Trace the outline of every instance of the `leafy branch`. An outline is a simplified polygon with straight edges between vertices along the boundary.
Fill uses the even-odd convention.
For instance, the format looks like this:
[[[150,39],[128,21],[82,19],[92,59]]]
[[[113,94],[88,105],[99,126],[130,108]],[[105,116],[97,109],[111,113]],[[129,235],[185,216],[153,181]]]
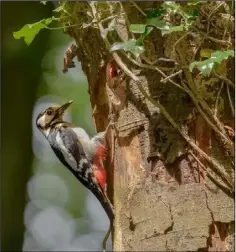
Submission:
[[[222,145],[223,149],[228,152],[230,157],[234,157],[234,152],[233,143],[226,132],[223,123],[220,121],[215,112],[217,108],[221,92],[224,87],[223,83],[226,83],[228,97],[232,113],[234,115],[233,103],[229,91],[229,87],[234,87],[234,84],[227,78],[226,74],[221,74],[223,66],[229,57],[234,57],[234,53],[231,42],[225,39],[227,32],[225,29],[222,39],[216,38],[209,34],[209,29],[205,33],[194,26],[194,23],[199,14],[195,7],[205,2],[188,2],[189,12],[178,3],[165,1],[160,8],[154,9],[146,13],[136,2],[131,2],[133,7],[146,18],[143,24],[130,24],[128,17],[120,2],[121,12],[117,16],[110,1],[106,3],[111,11],[111,15],[102,19],[98,15],[99,10],[95,2],[87,3],[91,8],[89,15],[93,20],[88,24],[77,24],[54,28],[49,26],[53,20],[59,20],[54,17],[42,20],[34,24],[26,25],[19,31],[13,34],[16,39],[23,37],[28,46],[41,29],[60,29],[74,26],[78,26],[81,29],[91,26],[98,28],[107,48],[122,71],[133,80],[144,97],[156,107],[158,107],[163,115],[180,134],[198,155],[206,161],[208,165],[204,164],[204,168],[208,173],[209,169],[215,170],[223,182],[223,186],[232,192],[233,190],[233,181],[222,165],[214,158],[210,156],[200,148],[194,141],[174,120],[163,105],[157,100],[150,96],[145,90],[139,77],[133,73],[123,61],[121,57],[125,57],[136,66],[157,71],[163,78],[161,82],[171,84],[188,94],[200,114],[205,120],[210,128],[216,133],[216,137]],[[154,29],[158,29],[163,36],[170,36],[179,32],[181,36],[173,41],[172,55],[168,58],[164,58],[163,61],[175,63],[173,67],[158,67],[157,64],[161,59],[159,58],[151,62],[145,54],[145,41]],[[195,82],[194,75],[197,69],[204,78],[209,78],[211,75],[216,77],[222,81],[220,89],[217,93],[214,111],[200,94]],[[131,39],[124,41],[111,41],[116,30],[116,18],[121,15],[125,17],[126,25],[131,35]],[[188,36],[196,37],[200,36],[201,40],[190,62],[184,57],[185,53],[180,45]],[[206,39],[223,46],[228,46],[227,50],[214,50],[200,49]],[[65,1],[55,11],[66,15],[70,15],[65,8]],[[211,13],[208,18],[207,23],[209,28],[211,16],[220,8],[217,6]],[[175,16],[181,16],[181,21],[176,24],[169,21],[175,20]],[[194,60],[199,49],[200,55],[205,60]],[[107,22],[111,20],[106,29],[103,27],[103,23]],[[175,77],[179,78],[180,82],[175,81]]]
[[[39,32],[44,29],[53,30],[65,29],[70,27],[79,26],[77,25],[71,25],[59,27],[50,27],[53,21],[59,21],[59,18],[57,18],[54,16],[47,18],[31,24],[27,24],[20,29],[19,31],[13,32],[13,36],[15,39],[19,39],[24,38],[25,43],[29,46]],[[66,11],[65,6],[65,2],[64,2],[55,9],[53,11],[57,13],[63,12],[67,14],[67,15],[71,15]],[[42,1],[39,3],[46,5],[47,1]]]
[[[161,105],[159,101],[157,101],[149,95],[148,94],[145,90],[142,85],[142,81],[133,73],[129,69],[126,64],[122,61],[121,57],[115,52],[111,52],[114,59],[120,68],[132,79],[146,99],[150,101],[154,106],[159,108],[161,112],[174,128],[178,130],[178,131],[190,146],[202,157],[210,164],[211,164],[212,168],[217,172],[229,187],[225,186],[228,190],[232,192],[234,190],[233,187],[233,181],[231,178],[221,165],[213,158],[209,156],[201,149],[197,146],[194,142],[178,125],[170,115],[162,104]],[[97,17],[97,10],[94,2],[91,2],[90,4],[94,18],[96,19]],[[104,41],[108,50],[112,47],[108,39],[105,36]],[[104,29],[100,21],[97,22],[101,34],[105,33],[104,32]],[[171,77],[165,80],[169,81]],[[185,86],[187,91],[188,90],[186,86]]]

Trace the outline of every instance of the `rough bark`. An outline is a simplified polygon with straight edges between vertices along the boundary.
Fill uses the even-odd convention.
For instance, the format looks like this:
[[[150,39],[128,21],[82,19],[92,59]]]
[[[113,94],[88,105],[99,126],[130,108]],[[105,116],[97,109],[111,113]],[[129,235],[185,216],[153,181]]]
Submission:
[[[98,131],[104,130],[108,121],[109,107],[117,112],[115,119],[118,136],[113,132],[110,137],[110,157],[108,161],[109,171],[108,191],[113,201],[115,209],[115,218],[113,244],[114,250],[129,251],[133,250],[178,251],[202,251],[233,250],[234,204],[232,190],[227,190],[219,185],[228,183],[213,170],[208,169],[213,166],[202,157],[196,149],[190,147],[188,141],[182,137],[187,134],[200,149],[223,166],[229,176],[233,181],[232,153],[227,155],[221,144],[221,139],[198,110],[198,102],[194,104],[194,96],[202,100],[202,104],[206,104],[212,109],[222,81],[217,78],[206,79],[199,75],[190,73],[187,67],[183,68],[183,74],[172,79],[181,86],[194,84],[191,89],[193,96],[168,82],[161,82],[161,74],[153,69],[138,66],[129,61],[123,53],[118,53],[118,57],[142,82],[143,91],[134,79],[127,75],[118,81],[118,86],[110,83],[109,69],[118,66],[112,61],[117,55],[110,53],[107,47],[107,41],[101,35],[101,27],[94,25],[89,25],[85,28],[70,28],[67,32],[75,40],[78,47],[78,58],[88,79],[89,91],[95,124]],[[128,28],[128,21],[133,24],[144,23],[145,16],[131,2],[119,3],[108,3],[102,2],[91,7],[91,3],[83,2],[68,3],[67,10],[71,13],[70,24],[88,24],[97,20],[103,20],[113,15],[118,15],[116,19],[116,29],[112,36],[107,36],[111,44],[116,41],[125,41],[131,38]],[[145,41],[145,56],[152,61],[164,57],[173,59],[182,66],[188,66],[195,56],[194,48],[198,47],[198,41],[184,32],[176,32],[163,37],[156,28]],[[230,113],[230,108],[227,104],[226,87],[222,93],[220,100],[225,101],[225,105],[221,112],[220,121],[232,120]],[[158,7],[162,3],[152,2],[137,2],[138,7],[145,11]],[[202,48],[208,48],[221,49],[218,44],[209,40],[203,40]],[[161,106],[156,106],[156,103],[162,105],[176,124],[181,126],[176,128],[167,117]],[[173,69],[173,62],[164,62],[160,67]],[[204,12],[208,8],[216,8],[218,3],[212,3],[212,7],[202,7]],[[227,7],[223,4],[218,9],[225,7],[220,13],[226,12]],[[211,93],[205,91],[206,87],[213,89]],[[106,28],[108,23],[103,21],[102,25]],[[166,71],[166,75],[172,75],[171,71]],[[62,15],[62,22],[66,23],[65,19]],[[120,71],[125,71],[118,64]],[[120,14],[125,12],[127,16]],[[184,132],[181,136],[180,131]]]

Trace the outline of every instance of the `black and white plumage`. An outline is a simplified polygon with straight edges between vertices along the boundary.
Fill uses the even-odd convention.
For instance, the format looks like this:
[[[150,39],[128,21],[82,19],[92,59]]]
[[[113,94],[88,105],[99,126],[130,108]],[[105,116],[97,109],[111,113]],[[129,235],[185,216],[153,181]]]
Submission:
[[[73,102],[71,101],[59,107],[51,107],[40,113],[36,120],[36,124],[39,129],[47,139],[52,149],[61,162],[66,166],[85,187],[92,191],[103,207],[112,223],[114,216],[112,206],[106,195],[104,189],[99,182],[96,176],[94,160],[97,159],[97,148],[104,143],[104,133],[100,133],[92,139],[84,138],[77,134],[76,128],[72,125],[63,121],[63,115],[65,111],[70,105]]]

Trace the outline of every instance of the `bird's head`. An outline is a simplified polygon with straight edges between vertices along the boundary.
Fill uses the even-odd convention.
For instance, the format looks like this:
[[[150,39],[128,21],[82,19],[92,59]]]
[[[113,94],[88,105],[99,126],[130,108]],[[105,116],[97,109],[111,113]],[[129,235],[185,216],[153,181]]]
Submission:
[[[46,135],[46,134],[50,129],[52,125],[63,122],[63,117],[64,113],[72,103],[74,101],[69,101],[61,106],[55,107],[50,107],[40,113],[39,114],[36,120],[36,124],[39,130]]]

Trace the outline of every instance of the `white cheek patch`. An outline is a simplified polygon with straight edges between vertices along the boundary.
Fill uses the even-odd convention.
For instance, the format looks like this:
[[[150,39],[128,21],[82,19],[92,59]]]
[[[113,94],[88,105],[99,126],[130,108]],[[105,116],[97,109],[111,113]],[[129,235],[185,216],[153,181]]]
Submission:
[[[72,168],[75,170],[77,170],[77,163],[73,156],[68,152],[60,136],[60,133],[57,133],[56,140],[57,144],[58,144],[63,155],[65,160],[70,166]]]
[[[38,120],[38,124],[44,127],[46,123],[46,116],[45,115],[41,116]]]
[[[50,129],[49,127],[46,131],[45,129],[44,128],[47,123],[48,123],[49,119],[50,118],[46,115],[41,116],[39,119],[38,118],[37,124],[41,126],[42,129],[44,129],[44,130],[41,130],[43,134],[47,137],[49,135]]]

